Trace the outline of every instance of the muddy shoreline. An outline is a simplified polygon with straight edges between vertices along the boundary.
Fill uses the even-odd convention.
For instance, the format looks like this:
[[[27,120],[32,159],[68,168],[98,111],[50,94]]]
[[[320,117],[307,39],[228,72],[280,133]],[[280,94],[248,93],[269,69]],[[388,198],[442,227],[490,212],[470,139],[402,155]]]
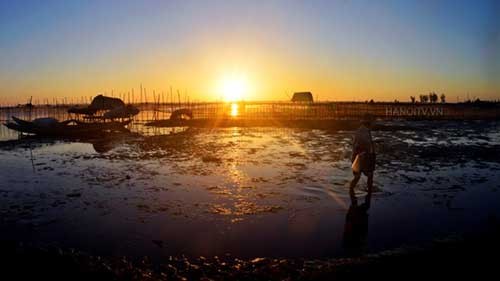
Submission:
[[[429,278],[441,278],[452,279],[467,276],[482,278],[496,274],[496,254],[500,249],[498,238],[500,234],[500,225],[498,219],[491,218],[486,231],[470,236],[452,236],[434,241],[424,246],[405,246],[367,255],[345,258],[310,259],[290,258],[270,258],[262,257],[249,259],[239,258],[229,255],[209,257],[197,257],[173,256],[158,262],[152,262],[148,257],[138,258],[107,256],[95,256],[72,249],[63,249],[52,246],[43,247],[23,244],[15,241],[0,241],[0,261],[4,269],[3,276],[10,276],[18,280],[35,278],[49,280],[351,280],[358,278],[380,278],[394,280],[404,278],[416,279]]]
[[[480,235],[489,235],[493,230],[483,231],[484,221],[490,217],[499,217],[500,163],[500,135],[497,122],[476,121],[458,122],[441,121],[437,122],[415,122],[387,122],[381,125],[400,129],[389,130],[377,129],[373,133],[378,154],[374,193],[364,229],[369,231],[355,235],[355,248],[345,247],[348,210],[355,204],[349,197],[351,131],[271,128],[195,128],[188,130],[135,132],[103,139],[47,139],[27,138],[0,142],[1,170],[0,203],[0,239],[5,250],[6,262],[23,273],[22,267],[40,260],[56,260],[46,268],[73,268],[69,274],[104,274],[103,279],[157,278],[222,279],[328,279],[345,275],[356,276],[357,272],[389,272],[401,259],[391,260],[385,254],[419,246],[424,252],[412,252],[401,267],[407,270],[418,270],[411,266],[422,264],[438,270],[426,261],[433,260],[437,265],[448,259],[453,262],[470,261],[461,251],[478,256],[487,245],[472,252],[464,249]],[[454,250],[438,252],[442,260],[434,260],[433,240],[454,234],[462,237]],[[359,203],[366,201],[365,183],[355,190]],[[91,266],[103,262],[97,270]],[[209,266],[199,259],[203,255]],[[147,262],[142,263],[143,256],[148,256]]]

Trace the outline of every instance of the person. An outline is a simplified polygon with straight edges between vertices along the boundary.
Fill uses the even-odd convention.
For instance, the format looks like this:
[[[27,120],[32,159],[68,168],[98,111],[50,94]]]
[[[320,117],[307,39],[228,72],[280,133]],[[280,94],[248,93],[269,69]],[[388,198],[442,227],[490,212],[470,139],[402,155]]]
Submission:
[[[373,191],[369,190],[365,198],[365,202],[361,204],[358,203],[355,193],[353,189],[351,189],[349,195],[350,193],[351,204],[346,215],[343,237],[343,243],[344,249],[348,251],[349,254],[355,254],[353,255],[361,254],[366,243],[368,232],[368,210],[370,209],[372,192]]]
[[[375,151],[371,134],[372,119],[369,115],[365,115],[361,121],[361,125],[356,131],[354,135],[352,157],[352,163],[354,164],[357,158],[359,168],[356,170],[353,164],[353,172],[354,177],[350,184],[350,190],[352,191],[356,186],[362,174],[364,174],[367,178],[368,191],[371,192],[373,187],[373,175],[375,167]]]

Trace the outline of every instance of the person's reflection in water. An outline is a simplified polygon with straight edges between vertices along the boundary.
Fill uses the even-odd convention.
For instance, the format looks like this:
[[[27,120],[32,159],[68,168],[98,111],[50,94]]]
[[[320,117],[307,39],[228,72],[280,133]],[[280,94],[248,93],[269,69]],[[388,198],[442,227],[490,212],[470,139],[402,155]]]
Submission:
[[[369,188],[368,193],[365,197],[365,203],[359,204],[353,189],[350,189],[350,194],[351,204],[346,216],[344,231],[343,241],[344,249],[351,255],[355,255],[362,254],[364,248],[365,248],[368,231],[368,211],[370,207],[371,202],[372,190]]]

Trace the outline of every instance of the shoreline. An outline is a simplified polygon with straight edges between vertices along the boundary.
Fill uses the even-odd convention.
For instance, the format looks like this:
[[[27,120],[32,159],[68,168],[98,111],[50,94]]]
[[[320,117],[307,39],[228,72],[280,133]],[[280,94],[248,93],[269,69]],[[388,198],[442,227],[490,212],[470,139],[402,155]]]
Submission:
[[[495,219],[489,230],[473,236],[463,237],[450,237],[433,241],[425,246],[400,247],[358,257],[313,259],[293,258],[272,258],[260,257],[248,259],[241,259],[230,255],[222,256],[189,258],[184,256],[172,256],[159,263],[152,262],[148,257],[134,260],[128,257],[108,257],[94,256],[72,249],[62,249],[55,247],[45,247],[25,245],[11,241],[0,241],[1,249],[0,260],[5,269],[4,276],[15,276],[19,279],[30,278],[50,278],[47,280],[350,280],[354,278],[388,278],[393,279],[405,277],[414,278],[426,278],[430,277],[453,278],[463,277],[463,274],[474,274],[475,278],[494,273],[495,260],[490,258],[489,254],[500,250],[500,243],[497,238],[500,233],[500,223]]]

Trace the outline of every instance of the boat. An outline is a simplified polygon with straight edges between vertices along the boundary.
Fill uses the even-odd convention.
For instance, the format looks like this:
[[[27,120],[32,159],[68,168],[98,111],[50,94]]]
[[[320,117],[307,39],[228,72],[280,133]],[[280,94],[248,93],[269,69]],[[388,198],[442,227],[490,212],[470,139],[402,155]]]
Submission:
[[[126,127],[132,120],[118,121],[88,122],[86,122],[75,120],[68,120],[60,122],[52,118],[39,118],[32,121],[28,121],[13,117],[12,118],[13,122],[9,122],[4,125],[8,128],[20,132],[20,133],[31,134],[42,136],[73,136],[92,137],[106,132],[121,131],[127,131]]]
[[[38,118],[32,121],[28,121],[13,117],[11,122],[4,124],[7,128],[23,133],[43,136],[87,137],[95,137],[107,132],[122,132],[127,131],[126,126],[132,122],[132,118],[141,111],[132,105],[126,105],[121,99],[99,95],[94,98],[89,106],[83,107],[73,107],[68,110],[68,114],[75,114],[80,117],[60,122],[56,119],[48,117],[42,118]]]

